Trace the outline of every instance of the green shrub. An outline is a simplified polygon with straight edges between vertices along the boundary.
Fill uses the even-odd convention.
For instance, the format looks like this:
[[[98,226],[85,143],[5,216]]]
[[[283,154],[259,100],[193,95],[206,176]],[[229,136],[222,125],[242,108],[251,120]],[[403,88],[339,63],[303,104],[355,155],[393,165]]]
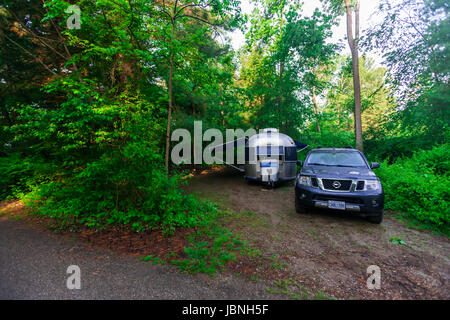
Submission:
[[[19,154],[14,154],[8,157],[0,157],[0,201],[12,195],[14,186],[20,186],[19,184],[23,177],[29,175],[29,169],[23,162],[20,158]]]
[[[386,208],[401,211],[414,220],[435,229],[448,234],[449,230],[450,214],[450,206],[449,202],[450,192],[450,144],[445,144],[429,150],[422,150],[417,152],[410,158],[404,158],[398,159],[395,163],[390,165],[384,162],[377,173],[382,181],[386,196]]]
[[[129,226],[135,230],[141,230],[149,228],[160,228],[167,232],[171,232],[177,227],[191,227],[200,225],[208,214],[215,210],[214,206],[185,193],[179,188],[182,181],[178,175],[168,175],[164,165],[163,150],[161,141],[165,131],[165,115],[162,109],[133,94],[123,92],[120,97],[111,98],[107,92],[102,96],[97,92],[95,84],[85,79],[81,82],[76,79],[66,79],[53,82],[47,88],[48,92],[64,92],[68,99],[56,109],[44,111],[34,106],[23,106],[20,110],[20,124],[11,128],[11,132],[24,141],[37,141],[35,151],[47,155],[45,163],[52,163],[54,170],[44,182],[40,180],[30,184],[31,192],[22,197],[27,204],[35,207],[37,213],[56,219],[64,224],[82,224],[97,228],[102,226],[119,224]],[[17,185],[18,177],[23,174],[17,168],[10,171],[15,173],[9,177],[8,185]],[[36,171],[31,164],[30,171]],[[14,164],[19,167],[19,159]]]
[[[381,160],[381,159],[389,161],[389,163],[395,162],[398,158],[407,157],[412,157],[415,151],[420,150],[428,150],[437,145],[442,138],[428,135],[403,135],[399,136],[395,136],[383,137],[379,139],[364,140],[364,150],[367,157],[370,158]]]
[[[18,153],[14,153],[4,157],[0,157],[0,201],[9,197],[19,197],[31,191],[32,187],[40,182],[47,181],[54,169],[51,163],[45,163],[40,157],[25,157]]]
[[[83,168],[78,170],[76,174],[38,185],[24,199],[30,206],[35,206],[39,213],[66,223],[79,223],[94,227],[99,227],[103,225],[121,224],[130,226],[136,230],[142,230],[148,228],[160,228],[169,232],[178,227],[192,227],[201,224],[204,215],[215,209],[215,207],[186,194],[179,188],[180,180],[178,176],[168,176],[161,164],[162,160],[159,154],[154,152],[151,143],[138,142],[127,145],[122,152],[106,153],[98,160],[90,162]]]

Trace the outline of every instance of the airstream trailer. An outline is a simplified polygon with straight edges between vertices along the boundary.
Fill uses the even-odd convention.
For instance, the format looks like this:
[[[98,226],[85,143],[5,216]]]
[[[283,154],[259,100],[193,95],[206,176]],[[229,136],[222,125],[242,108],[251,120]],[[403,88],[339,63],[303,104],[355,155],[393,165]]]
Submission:
[[[245,139],[241,139],[233,144],[233,142],[225,144],[225,149],[238,146],[240,142],[245,142],[245,163],[243,167],[231,166],[245,173],[245,179],[250,182],[253,181],[260,181],[267,184],[272,187],[279,181],[285,181],[294,180],[296,177],[297,152],[309,146],[295,141],[287,135],[279,132],[273,128],[263,129],[257,134]]]

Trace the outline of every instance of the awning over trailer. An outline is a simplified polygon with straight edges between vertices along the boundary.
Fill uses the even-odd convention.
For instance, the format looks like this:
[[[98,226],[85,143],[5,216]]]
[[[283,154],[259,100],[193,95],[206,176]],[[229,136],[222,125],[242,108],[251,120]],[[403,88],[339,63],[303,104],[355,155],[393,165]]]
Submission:
[[[302,149],[302,150],[308,147],[309,145],[301,143],[302,142],[294,141],[295,143],[295,147],[296,145],[297,149]]]
[[[213,153],[216,149],[221,150],[227,150],[244,145],[248,140],[248,138],[247,137],[243,137],[223,144],[212,147],[211,150]]]
[[[213,155],[214,158],[217,152],[221,153],[225,151],[226,150],[230,150],[240,146],[244,146],[248,140],[248,138],[247,137],[243,137],[229,142],[211,147],[208,148]],[[235,165],[218,158],[214,159],[218,160],[222,163],[230,166],[240,171],[241,172],[245,172],[243,165]]]

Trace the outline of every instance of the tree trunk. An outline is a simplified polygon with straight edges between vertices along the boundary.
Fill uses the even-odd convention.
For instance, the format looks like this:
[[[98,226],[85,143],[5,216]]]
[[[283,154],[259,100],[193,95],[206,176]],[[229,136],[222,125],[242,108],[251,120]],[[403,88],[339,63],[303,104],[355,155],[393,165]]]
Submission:
[[[316,96],[315,91],[316,93],[316,88],[317,87],[313,86],[313,92],[312,99],[314,107],[314,112],[316,116],[317,126],[317,130],[320,134],[320,128],[318,114],[318,110],[316,100]]]
[[[282,86],[284,67],[284,62],[280,62],[280,68],[279,83],[280,85],[279,89],[278,102],[278,128],[280,131],[282,125],[281,120],[282,98],[283,100],[282,93]]]
[[[362,124],[361,117],[361,104],[360,81],[359,70],[358,51],[359,29],[359,9],[360,5],[359,0],[356,1],[355,10],[355,38],[353,37],[352,26],[352,9],[350,0],[345,0],[347,29],[347,35],[348,41],[352,56],[353,83],[354,87],[354,118],[355,140],[356,148],[363,152]]]
[[[169,163],[170,141],[170,135],[171,117],[173,105],[172,84],[173,69],[174,61],[174,56],[173,51],[170,56],[169,67],[168,91],[169,99],[168,115],[167,122],[166,140],[165,161],[165,166],[167,170],[168,173],[169,170]]]

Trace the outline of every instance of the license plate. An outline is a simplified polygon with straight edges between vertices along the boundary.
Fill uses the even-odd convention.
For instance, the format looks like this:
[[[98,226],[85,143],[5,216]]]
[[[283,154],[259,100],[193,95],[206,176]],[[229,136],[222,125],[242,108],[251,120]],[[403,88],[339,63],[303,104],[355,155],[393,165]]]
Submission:
[[[341,201],[335,201],[329,200],[328,203],[328,208],[332,209],[345,210],[345,202]]]

